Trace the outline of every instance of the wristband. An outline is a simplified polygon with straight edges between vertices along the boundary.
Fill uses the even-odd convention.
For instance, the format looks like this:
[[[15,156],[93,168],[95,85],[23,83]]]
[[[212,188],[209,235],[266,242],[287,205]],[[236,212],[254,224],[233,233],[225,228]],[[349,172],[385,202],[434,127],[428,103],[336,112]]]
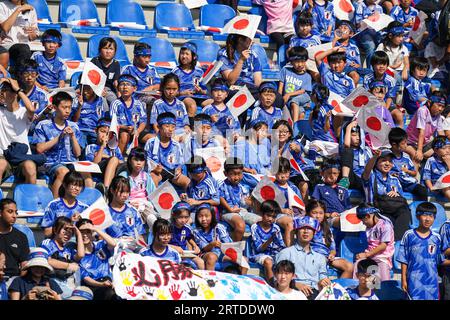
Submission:
[[[20,88],[14,92],[17,94],[21,93],[19,92],[23,92],[25,91],[21,88]]]

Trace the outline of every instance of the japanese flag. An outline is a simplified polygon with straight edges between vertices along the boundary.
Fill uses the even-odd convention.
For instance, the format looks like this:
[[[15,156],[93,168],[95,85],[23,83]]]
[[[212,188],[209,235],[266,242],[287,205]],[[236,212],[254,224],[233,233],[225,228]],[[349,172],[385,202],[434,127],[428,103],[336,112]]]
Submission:
[[[248,109],[255,101],[255,100],[249,90],[248,90],[246,86],[245,86],[235,94],[226,104],[232,115],[237,119],[239,115]]]
[[[361,31],[369,27],[370,28],[376,30],[374,31],[379,31],[387,27],[390,22],[394,21],[394,20],[390,15],[376,13],[361,21],[361,26],[360,31]]]
[[[371,137],[375,137],[382,145],[387,140],[390,129],[390,127],[379,117],[374,108],[363,108],[360,112],[357,119],[357,123],[365,132],[369,133]]]
[[[176,66],[177,65],[176,62],[170,61],[158,61],[156,62],[151,62],[149,63],[150,65],[155,67],[168,69],[173,70]]]
[[[340,214],[340,223],[341,231],[344,232],[356,232],[365,231],[366,229],[365,225],[362,222],[357,216],[356,213],[356,207],[354,207]]]
[[[220,181],[224,181],[226,177],[225,178],[224,171],[224,165],[226,158],[224,147],[220,146],[218,147],[200,148],[195,150],[195,155],[200,156],[205,160],[207,166],[210,170],[212,175],[216,180]]]
[[[350,0],[333,0],[333,2],[334,12],[337,19],[342,20],[346,20],[351,21],[353,18],[355,10]]]
[[[415,43],[420,44],[421,41],[426,30],[426,23],[425,21],[428,16],[422,11],[419,11],[419,13],[416,17],[414,23],[414,24],[410,32],[410,36],[414,41]]]
[[[64,61],[64,63],[66,66],[67,71],[66,72],[66,80],[67,80],[71,79],[72,75],[76,72],[82,72],[85,64],[83,61],[71,60],[66,60],[68,61]]]
[[[256,186],[251,194],[261,203],[267,200],[274,200],[281,206],[279,207],[284,207],[285,203],[286,203],[286,199],[284,195],[275,184],[275,183],[270,180],[267,176],[264,176]]]
[[[366,90],[364,87],[358,87],[350,93],[341,103],[350,109],[356,114],[362,108],[374,108],[379,104],[377,98]]]
[[[288,159],[292,169],[293,169],[299,173],[300,173],[304,181],[308,182],[309,180],[294,157],[292,155],[289,149],[287,149],[283,152],[282,157]]]
[[[293,8],[293,12],[296,12],[301,10],[303,5],[302,0],[293,0],[292,6]]]
[[[288,187],[288,194],[289,200],[288,198],[289,207],[291,208],[296,207],[303,211],[305,210],[305,205],[302,199],[293,191],[291,187]]]
[[[209,66],[202,76],[201,80],[201,84],[206,85],[220,69],[222,67],[223,63],[222,61],[218,60],[216,60],[213,64]]]
[[[330,90],[329,93],[328,104],[329,104],[333,107],[332,111],[333,115],[341,115],[351,117],[354,115],[354,112],[350,109],[345,106],[342,102],[344,99],[339,95]]]
[[[306,48],[308,52],[308,58],[309,58],[306,63],[307,70],[309,70],[315,72],[319,72],[315,61],[315,57],[319,54],[323,52],[332,48],[332,44],[331,42],[323,44],[314,46],[313,46]],[[327,57],[323,60],[326,64],[327,62]]]
[[[86,61],[84,67],[83,72],[80,83],[85,85],[89,85],[93,90],[97,96],[101,97],[107,78],[103,71],[95,65],[90,61]]]
[[[443,189],[449,187],[450,187],[450,171],[448,171],[439,178],[433,187],[432,190],[436,190]]]
[[[112,21],[111,26],[121,28],[136,29],[145,30],[146,28],[146,26],[144,25],[138,24],[134,22],[113,22]]]
[[[180,201],[180,199],[176,191],[168,180],[162,184],[154,191],[153,191],[149,197],[149,200],[153,203],[154,207],[158,212],[162,218],[166,219],[170,219],[171,213],[171,209],[173,208],[174,204]]]
[[[109,136],[108,145],[110,149],[114,149],[117,148],[118,144],[118,133],[119,133],[117,116],[116,112],[113,112],[111,122],[109,133]]]
[[[205,0],[183,0],[183,2],[188,9],[198,8],[208,4],[209,3]]]
[[[90,219],[94,226],[98,226],[102,229],[106,229],[114,223],[110,213],[109,208],[103,197],[99,197],[91,206],[89,206],[86,210],[81,213],[81,217],[86,219]]]
[[[245,249],[245,241],[238,241],[240,242],[222,243],[221,246],[221,250],[225,256],[229,257],[233,262],[245,268],[249,269],[250,267],[247,261],[243,255],[243,253]]]
[[[75,26],[98,26],[97,19],[93,18],[94,19],[90,19],[76,20],[68,21],[67,24],[72,27]]]
[[[261,16],[255,15],[239,15],[230,20],[223,28],[223,33],[228,34],[237,34],[245,36],[251,39],[253,39],[257,30],[259,23],[261,19]]]
[[[202,25],[204,26],[196,26],[196,30],[199,31],[205,31],[217,33],[221,33],[223,32],[223,28],[208,26]]]
[[[102,173],[100,169],[99,165],[93,162],[87,161],[77,161],[79,162],[74,162],[70,163],[74,166],[75,171],[80,172],[98,173]]]
[[[282,114],[282,119],[288,121],[289,125],[292,127],[293,127],[293,120],[291,116],[290,112],[286,105],[283,107]]]
[[[128,153],[126,154],[130,154],[131,150],[136,147],[138,147],[139,144],[138,139],[138,135],[136,134],[136,130],[135,130],[132,142],[129,145],[126,152]]]

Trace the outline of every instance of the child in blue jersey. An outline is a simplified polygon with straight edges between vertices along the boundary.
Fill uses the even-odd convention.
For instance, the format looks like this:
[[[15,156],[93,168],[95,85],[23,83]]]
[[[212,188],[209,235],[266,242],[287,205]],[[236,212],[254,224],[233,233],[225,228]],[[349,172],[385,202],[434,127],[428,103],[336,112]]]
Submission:
[[[70,278],[78,278],[78,276],[74,276],[74,273],[79,273],[79,263],[85,254],[81,231],[75,226],[70,218],[64,216],[60,216],[56,220],[53,226],[51,239],[46,239],[42,242],[41,247],[47,250],[49,256],[48,261],[49,265],[54,268],[54,280],[56,281],[63,291],[62,296],[63,299],[71,295],[72,292],[75,287],[67,280]],[[75,235],[76,239],[76,243],[70,242],[68,241]]]
[[[410,115],[412,115],[416,112],[418,108],[426,102],[431,92],[431,84],[422,81],[427,75],[429,68],[429,64],[427,59],[422,57],[412,57],[410,64],[410,74],[408,78],[404,83],[403,102],[403,106]]]
[[[135,239],[137,233],[139,236],[139,240],[144,241],[143,234],[146,232],[145,227],[139,214],[136,209],[126,203],[129,197],[131,189],[129,179],[117,175],[112,181],[111,185],[108,191],[108,200],[110,213],[113,220],[114,224],[106,229],[107,234],[115,238],[120,238],[125,237]]]
[[[183,151],[180,143],[172,139],[176,125],[176,118],[174,114],[170,112],[165,112],[158,115],[157,121],[158,123],[158,132],[157,136],[152,138],[147,141],[144,148],[147,153],[147,166],[155,185],[159,185],[159,183],[168,180],[172,183],[185,189],[189,183],[189,179],[182,174],[181,168],[184,164]]]
[[[316,185],[312,194],[312,197],[323,202],[327,208],[326,215],[327,218],[333,218],[339,216],[339,214],[351,208],[349,194],[347,189],[337,184],[341,169],[341,165],[337,160],[331,159],[325,160],[321,166],[321,174],[323,183]]]
[[[372,285],[374,277],[374,272],[377,267],[377,263],[371,259],[365,259],[358,262],[357,267],[357,271],[356,275],[359,281],[358,285],[354,288],[348,288],[346,289],[352,300],[379,300],[375,293]]]
[[[254,108],[251,113],[250,117],[251,121],[263,121],[267,124],[270,131],[276,121],[282,119],[282,110],[278,108],[274,105],[276,97],[277,88],[275,83],[271,82],[263,82],[259,88],[259,105]]]
[[[332,39],[332,31],[333,33],[336,18],[334,14],[334,8],[333,3],[327,0],[308,0],[305,4],[303,9],[311,13],[313,18],[313,34],[316,34],[320,36],[322,42],[330,42]]]
[[[205,86],[200,83],[202,77],[204,72],[200,67],[197,67],[198,57],[197,52],[198,48],[194,43],[186,42],[180,49],[178,61],[178,66],[171,72],[179,77],[180,81],[179,98],[185,104],[187,112],[190,118],[196,115],[197,107],[197,103],[206,98],[207,91]]]
[[[283,99],[290,109],[293,123],[297,122],[297,121],[305,118],[305,109],[309,108],[310,101],[310,94],[312,90],[312,78],[306,71],[306,62],[308,59],[308,51],[303,47],[296,47],[291,48],[288,55],[292,66],[285,66],[281,71],[278,91],[283,97]]]
[[[450,165],[450,140],[443,136],[439,136],[434,139],[432,143],[434,154],[426,162],[422,172],[422,180],[426,187],[431,191],[436,183],[440,177],[449,171]],[[446,188],[437,190],[440,194],[444,195],[448,199],[450,199],[450,188]]]
[[[443,255],[447,260],[450,259],[450,220],[447,220],[441,227],[439,233],[441,237],[441,251]],[[443,300],[450,300],[450,282],[449,284],[450,276],[450,269],[448,266],[443,270],[442,281],[442,296],[441,294]],[[0,269],[1,271],[1,266]]]
[[[203,158],[198,156],[193,156],[186,165],[187,167],[187,171],[191,180],[187,188],[187,192],[181,195],[181,199],[185,201],[194,208],[204,203],[210,204],[209,205],[217,208],[220,204],[220,200],[217,181],[212,176]]]
[[[111,105],[110,112],[111,116],[116,115],[119,129],[119,147],[122,153],[125,154],[128,143],[135,137],[139,137],[141,133],[145,129],[147,121],[147,116],[146,107],[138,100],[133,97],[133,93],[136,91],[137,85],[136,79],[130,75],[121,75],[118,80],[118,91],[120,94],[120,99],[114,100]]]
[[[167,112],[173,113],[176,117],[176,124],[175,131],[176,135],[182,135],[191,131],[189,124],[189,118],[184,103],[177,98],[180,88],[180,80],[178,76],[172,73],[164,75],[160,85],[162,97],[154,102],[152,109],[150,119],[150,125],[152,126],[155,133],[159,132],[157,119],[160,114]]]
[[[407,45],[410,51],[413,49],[412,45],[419,47],[420,43],[415,43],[413,39],[408,36],[414,25],[416,17],[418,16],[419,12],[418,10],[411,6],[412,0],[399,0],[399,5],[394,6],[390,12],[390,16],[396,20],[394,21],[400,22],[406,30],[407,32],[406,42],[410,44]]]
[[[105,117],[104,103],[104,99],[96,95],[92,88],[88,85],[82,85],[81,90],[83,91],[78,96],[78,102],[72,112],[72,121],[78,124],[78,126],[83,136],[83,140],[78,142],[83,149],[90,144],[95,144],[97,139],[96,128],[100,118]]]
[[[247,185],[243,183],[243,174],[244,166],[240,158],[227,158],[224,165],[224,173],[226,177],[223,183],[219,186],[219,190],[221,211],[221,220],[225,221],[230,224],[233,230],[231,234],[233,241],[241,241],[245,231],[245,223],[252,225],[260,220],[260,216],[250,212],[252,208],[253,203],[250,195],[251,191]]]
[[[234,135],[238,135],[240,128],[240,124],[238,120],[233,116],[228,108],[224,102],[228,96],[229,89],[225,80],[221,78],[217,78],[212,82],[211,89],[211,96],[213,100],[212,104],[209,105],[203,108],[202,112],[210,116],[213,123],[213,132],[218,133],[225,137],[227,136],[227,131],[232,131]]]
[[[342,272],[340,278],[352,278],[353,274],[353,264],[350,262],[342,258],[336,257],[336,246],[333,235],[327,217],[326,212],[332,210],[327,210],[327,207],[323,201],[311,199],[306,207],[306,215],[316,219],[319,223],[319,228],[315,233],[311,245],[313,250],[323,255],[328,260],[328,264]]]
[[[412,193],[418,201],[427,201],[428,193],[428,189],[419,183],[416,177],[418,172],[415,167],[409,155],[405,151],[407,147],[407,139],[408,137],[406,131],[400,128],[392,128],[389,133],[388,138],[391,146],[391,150],[394,154],[393,161],[394,166],[392,172],[397,175],[404,191]]]
[[[373,157],[367,163],[361,177],[364,182],[364,187],[366,195],[366,202],[371,203],[376,203],[380,210],[382,214],[388,217],[392,222],[394,226],[395,240],[400,240],[405,231],[409,229],[410,217],[410,210],[403,195],[403,189],[399,180],[392,172],[394,155],[389,149],[379,150],[373,150]],[[382,206],[386,200],[379,205],[377,204],[379,200],[381,196],[393,198],[397,198],[397,202],[394,212],[391,208],[393,206],[388,204],[388,207]],[[403,201],[403,203],[397,203]]]
[[[109,263],[109,259],[113,254],[114,247],[116,246],[116,240],[111,237],[99,228],[93,225],[92,221],[88,219],[80,219],[76,225],[82,236],[85,254],[79,263],[80,265],[80,272],[81,284],[89,287],[92,291],[94,296],[94,300],[111,300],[115,295],[112,282],[112,274]],[[95,236],[101,237],[101,240],[96,241]]]
[[[315,46],[321,44],[320,36],[311,34],[311,32],[313,25],[313,18],[310,12],[304,11],[298,15],[295,28],[296,32],[296,36],[292,37],[289,43],[289,47],[286,53],[289,54],[293,47],[301,47],[306,48]]]
[[[345,69],[347,62],[346,51],[345,47],[337,46],[316,55],[315,59],[321,78],[321,83],[335,93],[339,95],[343,98],[346,98],[356,87],[353,79],[346,74]],[[323,61],[327,56],[328,64]]]
[[[82,140],[82,135],[76,123],[67,120],[71,113],[73,98],[66,92],[59,92],[53,96],[52,101],[55,111],[55,117],[51,120],[44,120],[38,123],[34,133],[32,143],[36,145],[36,152],[39,154],[46,154],[47,160],[44,166],[52,182],[51,190],[55,198],[58,194],[58,191],[64,177],[69,170],[63,163],[68,162],[74,162],[81,154],[81,148],[78,142]],[[91,174],[83,174],[87,178]]]
[[[61,88],[65,86],[66,72],[67,68],[63,60],[58,56],[57,51],[62,44],[62,35],[58,30],[52,29],[48,29],[42,34],[41,39],[42,44],[44,47],[44,52],[37,51],[32,55],[31,59],[35,60],[39,65],[38,70],[39,75],[37,79],[38,84],[43,90],[48,91],[50,89]]]
[[[109,118],[101,118],[98,122],[96,130],[96,143],[88,145],[85,150],[85,159],[98,164],[102,173],[100,174],[93,174],[93,179],[97,181],[96,188],[102,192],[105,196],[109,187],[119,165],[124,160],[119,148],[118,147],[112,148],[108,145],[109,130],[111,123]]]
[[[358,71],[361,67],[360,51],[357,45],[351,41],[352,38],[355,33],[355,28],[351,22],[346,20],[340,20],[336,25],[336,29],[334,35],[333,42],[332,40],[333,45],[341,47],[345,49],[346,59],[346,65],[344,71],[349,77],[353,79],[356,88],[360,78]]]
[[[58,217],[64,216],[70,219],[74,222],[78,221],[82,212],[88,208],[89,206],[77,200],[77,196],[82,192],[85,186],[85,182],[81,174],[75,171],[69,171],[64,177],[62,184],[58,192],[58,198],[50,202],[44,212],[44,216],[40,226],[44,229],[44,234],[46,237],[50,237],[52,233],[52,227],[54,226],[55,222]]]
[[[443,262],[444,258],[441,251],[441,238],[439,234],[431,230],[433,224],[437,213],[437,208],[431,202],[423,202],[416,208],[416,216],[419,221],[419,226],[406,232],[402,239],[399,253],[396,260],[401,263],[401,271],[402,277],[401,281],[403,290],[408,293],[412,300],[439,300],[439,285],[438,268]],[[447,265],[449,260],[444,261]]]
[[[172,238],[169,244],[181,255],[187,250],[192,251],[194,255],[200,254],[200,249],[195,242],[193,233],[191,228],[188,223],[191,219],[190,212],[191,214],[191,206],[187,202],[181,201],[176,203],[172,209],[171,223],[172,227]],[[205,268],[203,259],[196,256],[191,258],[183,258],[182,261],[191,260],[195,263],[197,269],[203,269]]]
[[[226,229],[222,224],[218,224],[214,211],[210,205],[205,202],[197,207],[195,217],[195,225],[194,234],[195,240],[202,252],[200,256],[204,261],[206,270],[215,270],[215,265],[217,261],[230,261],[230,258],[222,254],[220,247],[222,243],[233,242]]]
[[[142,256],[147,256],[166,260],[170,260],[176,263],[181,263],[181,258],[179,253],[171,246],[169,244],[172,238],[172,227],[169,221],[165,219],[158,218],[153,225],[152,231],[153,235],[153,241],[148,248],[144,248],[138,253]]]
[[[281,229],[275,222],[277,216],[281,213],[281,209],[277,202],[272,200],[266,200],[261,205],[260,210],[262,217],[261,221],[251,225],[251,233],[252,256],[249,257],[251,261],[263,266],[266,280],[268,281],[272,281],[274,276],[273,272],[273,268],[275,257],[286,246],[281,235]]]

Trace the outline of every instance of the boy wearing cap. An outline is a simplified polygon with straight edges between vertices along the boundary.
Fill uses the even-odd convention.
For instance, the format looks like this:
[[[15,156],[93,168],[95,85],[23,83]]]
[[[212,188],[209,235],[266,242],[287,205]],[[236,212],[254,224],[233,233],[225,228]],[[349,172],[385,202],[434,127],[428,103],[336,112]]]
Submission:
[[[422,174],[422,181],[429,190],[433,190],[434,185],[440,177],[449,171],[450,167],[450,140],[443,136],[438,136],[433,140],[432,145],[434,153],[426,162]],[[439,189],[438,192],[444,195],[448,199],[450,199],[450,188]]]
[[[103,177],[103,184],[97,183],[98,189],[105,195],[116,173],[117,168],[124,160],[121,151],[117,145],[113,150],[108,144],[109,130],[111,123],[109,118],[100,118],[96,128],[96,143],[87,145],[85,151],[85,159],[98,164],[102,172],[101,174],[93,174],[94,180],[102,180],[99,178]]]
[[[150,138],[146,143],[144,148],[147,153],[147,166],[155,185],[170,179],[170,182],[185,189],[186,189],[190,181],[187,177],[182,174],[181,168],[184,164],[183,149],[180,143],[172,139],[175,131],[176,123],[176,118],[174,114],[170,112],[165,112],[158,115],[157,120],[159,130],[157,136]]]
[[[141,132],[145,129],[147,121],[147,114],[146,109],[142,103],[133,97],[133,95],[137,87],[137,81],[132,75],[121,75],[118,80],[118,92],[120,93],[120,97],[112,102],[110,112],[112,117],[116,113],[119,130],[119,147],[122,153],[125,154],[127,145],[135,134],[139,138]]]
[[[286,66],[281,70],[278,91],[283,97],[284,103],[287,104],[291,111],[292,117],[294,123],[299,120],[304,119],[305,113],[305,108],[309,108],[309,103],[311,102],[310,95],[312,88],[312,78],[306,71],[306,62],[308,59],[308,51],[303,47],[292,47],[289,52],[288,55],[292,66]]]
[[[438,267],[442,265],[446,266],[450,265],[449,260],[444,260],[441,250],[441,239],[440,235],[431,229],[435,219],[437,211],[435,205],[429,202],[423,202],[416,208],[416,216],[419,222],[419,226],[415,229],[409,230],[405,233],[401,241],[399,253],[396,260],[401,263],[401,282],[402,288],[412,300],[439,300],[439,286]]]
[[[263,82],[259,88],[259,100],[260,104],[252,110],[251,117],[251,121],[263,121],[267,124],[270,131],[274,123],[282,118],[282,110],[274,106],[275,101],[276,97],[277,88],[274,82]]]
[[[49,91],[49,89],[62,88],[65,86],[66,72],[67,68],[62,58],[57,55],[57,50],[62,44],[62,35],[58,30],[52,29],[48,29],[42,34],[41,41],[45,49],[44,52],[37,51],[32,54],[31,59],[35,60],[39,65],[38,70],[39,75],[37,79],[38,84],[44,91]]]
[[[330,280],[327,276],[327,261],[325,256],[314,251],[310,245],[315,233],[319,228],[319,222],[311,217],[306,216],[304,217],[296,217],[294,220],[294,229],[297,240],[294,245],[284,249],[276,255],[276,263],[284,260],[288,260],[295,264],[296,282],[296,288],[301,291],[307,296],[308,300],[314,300],[322,288],[331,284]]]

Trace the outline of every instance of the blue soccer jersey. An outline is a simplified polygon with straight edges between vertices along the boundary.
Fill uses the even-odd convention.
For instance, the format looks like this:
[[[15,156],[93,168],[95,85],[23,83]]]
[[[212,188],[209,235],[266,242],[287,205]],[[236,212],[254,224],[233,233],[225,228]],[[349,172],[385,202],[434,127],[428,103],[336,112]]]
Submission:
[[[81,107],[80,117],[77,123],[80,130],[86,132],[95,132],[99,119],[105,116],[105,112],[103,106],[103,97],[96,97],[93,102],[84,101]],[[78,111],[79,105],[74,103],[75,107],[72,110],[72,116]]]
[[[383,8],[379,5],[377,4],[368,6],[364,1],[359,1],[354,3],[355,8],[355,12],[353,21],[355,25],[361,23],[362,20],[366,19],[373,14],[377,13],[381,14],[385,12],[383,12]]]
[[[291,93],[303,89],[309,93],[312,91],[312,79],[308,72],[301,74],[298,73],[291,67],[286,66],[282,68],[280,75],[280,81],[283,82],[283,95],[287,93]]]
[[[265,122],[268,126],[268,131],[271,132],[271,130],[275,122],[282,119],[282,111],[281,109],[276,107],[271,107],[273,108],[272,112],[267,111],[267,109],[265,109],[259,106],[257,106],[252,110],[251,117],[251,121],[257,120]]]
[[[246,185],[242,183],[239,183],[235,185],[231,184],[229,180],[225,179],[223,183],[219,187],[219,196],[225,199],[225,200],[231,208],[235,207],[243,208],[247,208],[244,198],[250,196],[250,188]],[[227,211],[222,207],[223,213],[227,213]]]
[[[209,228],[211,229],[207,232],[202,229],[198,227],[193,230],[194,236],[195,241],[199,247],[202,251],[207,245],[213,241],[218,240],[222,243],[226,243],[233,242],[229,234],[224,225],[218,224],[213,228]],[[215,247],[210,251],[218,255],[216,256],[221,256],[221,252],[220,248]]]
[[[431,156],[426,162],[422,172],[422,181],[428,180],[432,181],[433,186],[439,178],[448,171],[448,169],[446,163],[441,160],[437,159],[436,156]]]
[[[360,296],[359,292],[358,287],[354,287],[356,288],[346,288],[346,290],[352,300],[379,300],[379,299],[376,295],[374,290],[371,290],[371,294],[368,296]]]
[[[377,195],[384,195],[392,191],[396,192],[401,196],[403,196],[403,189],[400,182],[398,178],[394,176],[390,173],[388,174],[386,179],[383,178],[381,172],[375,169],[371,173],[369,179],[364,182],[364,187],[366,195],[366,201],[369,203],[373,203],[374,199],[374,195],[375,181],[376,179],[377,189]]]
[[[148,168],[154,168],[154,163],[161,164],[166,170],[173,170],[177,168],[182,166],[184,163],[183,149],[181,145],[177,141],[171,140],[167,147],[163,147],[160,143],[159,137],[157,136],[152,138],[147,141],[144,148],[147,154],[147,164]]]
[[[395,79],[391,76],[385,73],[382,79],[380,80],[377,79],[376,81],[382,81],[387,88],[387,93],[385,97],[385,99],[390,98],[395,98],[397,94],[397,88]],[[365,74],[363,81],[363,85],[365,89],[369,90],[369,86],[374,80],[375,82],[375,76],[374,72],[372,72],[366,75]]]
[[[404,25],[408,22],[416,20],[415,19],[417,15],[418,17],[418,10],[410,6],[406,11],[399,5],[395,5],[392,9],[391,8],[390,15],[394,20],[399,22]],[[411,31],[412,27],[405,27],[405,28],[408,32]]]
[[[110,213],[113,220],[114,224],[106,229],[106,231],[111,237],[118,238],[127,236],[135,238],[135,229],[139,235],[145,234],[145,228],[141,218],[139,214],[136,209],[132,207],[127,204],[126,203],[124,209],[121,211],[117,211],[110,206],[109,207]]]
[[[181,228],[177,228],[173,223],[172,225],[172,238],[170,242],[171,245],[174,245],[180,247],[184,250],[185,250],[189,249],[187,245],[189,240],[194,239],[194,237],[191,228],[187,225],[186,225]]]
[[[392,159],[394,165],[391,172],[397,174],[401,184],[403,188],[413,185],[417,184],[418,182],[416,179],[403,171],[402,168],[405,168],[410,171],[416,171],[416,169],[410,157],[407,153],[403,152],[402,153],[399,157],[393,156]]]
[[[339,40],[336,44],[336,46],[340,46],[344,48],[345,48],[346,58],[346,65],[349,66],[352,62],[357,64],[361,66],[360,52],[358,46],[351,41],[349,41],[347,45],[340,44]]]
[[[438,266],[442,263],[441,244],[441,238],[439,234],[432,231],[426,238],[420,237],[415,229],[406,231],[401,241],[399,253],[397,257],[397,261],[407,265],[407,283],[409,296],[414,300],[439,300]]]
[[[365,166],[372,156],[372,153],[369,147],[364,148],[360,146],[359,148],[353,149],[353,172],[359,177],[361,177],[364,170]]]
[[[109,259],[112,255],[112,253],[109,249],[106,241],[102,240],[93,243],[93,251],[90,253],[85,253],[85,255],[80,262],[80,269],[81,279],[88,277],[94,280],[99,280],[99,279],[108,277],[108,278],[112,279],[112,273],[109,264]]]
[[[43,120],[37,124],[33,136],[32,143],[35,144],[47,142],[56,137],[61,136],[61,134],[66,127],[71,127],[74,132],[77,141],[81,141],[82,137],[81,131],[79,129],[77,124],[71,121],[66,121],[64,128],[59,129],[53,120]],[[73,152],[73,148],[71,139],[69,135],[65,135],[61,137],[56,145],[44,153],[47,158],[45,165],[48,167],[58,163],[69,162],[73,162],[77,160]]]
[[[313,23],[312,34],[322,35],[321,39],[328,41],[332,39],[332,32],[331,37],[324,35],[330,26],[332,26],[332,31],[334,30],[335,21],[336,19],[334,13],[334,7],[332,1],[326,1],[324,5],[321,5],[314,1],[314,5],[311,13],[313,19]],[[303,10],[309,10],[310,6],[306,1]]]
[[[213,123],[212,127],[214,132],[219,132],[222,136],[226,136],[227,130],[238,131],[240,130],[240,124],[238,120],[234,118],[227,106],[223,110],[219,110],[216,105],[208,105],[202,111],[202,113],[212,116],[218,115],[218,120]]]
[[[337,142],[337,138],[335,136],[333,129],[333,119],[331,116],[329,119],[330,127],[328,131],[324,131],[326,120],[326,116],[329,111],[333,110],[332,106],[328,104],[324,104],[320,106],[317,118],[313,119],[312,124],[312,140],[318,140],[330,142]]]
[[[235,84],[241,86],[247,84],[254,85],[254,81],[253,76],[255,72],[262,72],[262,67],[260,59],[255,52],[251,49],[250,57],[242,64],[242,68],[238,78]],[[235,49],[233,57],[233,63],[228,56],[226,48],[223,48],[218,51],[217,60],[224,62],[220,70],[221,73],[228,70],[233,70],[239,59],[240,55]]]
[[[45,228],[53,226],[57,218],[62,216],[70,218],[76,213],[80,214],[88,208],[88,205],[76,200],[74,205],[70,207],[66,204],[62,198],[58,198],[51,201],[47,206],[44,212],[43,219],[41,223],[41,227]]]
[[[187,193],[188,197],[197,200],[212,200],[216,202],[220,202],[220,199],[218,189],[218,185],[217,181],[213,178],[211,174],[207,173],[204,179],[197,183],[197,182],[192,179],[187,189]]]
[[[85,159],[89,161],[93,162],[95,157],[98,152],[100,148],[100,146],[96,144],[91,144],[85,147]],[[113,150],[111,150],[108,146],[103,149],[103,154],[109,157],[116,156],[119,160],[123,161],[124,159],[120,150],[118,146]]]
[[[184,162],[187,163],[191,158],[193,156],[196,154],[196,150],[207,148],[219,147],[223,145],[220,142],[214,138],[210,138],[205,144],[203,144],[196,139],[196,137],[191,137],[191,138],[182,143],[184,159]]]
[[[271,166],[270,149],[270,140],[265,139],[259,143],[261,144],[255,144],[251,143],[247,140],[239,140],[236,144],[232,146],[232,156],[241,159],[244,164],[244,168],[254,169],[261,174],[269,174]]]
[[[200,83],[200,81],[202,77],[204,72],[201,68],[197,67],[189,72],[184,71],[180,66],[178,66],[171,71],[179,77],[180,81],[180,87],[179,91],[181,92],[183,91],[190,90],[194,91],[195,89],[195,84],[198,84],[201,88],[205,90],[206,88],[207,87]]]
[[[323,231],[321,228],[320,230],[315,232],[314,237],[311,243],[312,248],[314,251],[319,253],[327,257],[330,255],[331,251],[336,251],[336,246],[332,232],[330,230],[330,243],[327,245],[324,235]]]
[[[185,127],[189,125],[189,119],[184,103],[176,98],[170,105],[166,100],[162,98],[155,101],[152,107],[150,118],[150,124],[157,124],[157,119],[158,115],[165,112],[169,112],[173,113],[176,117],[176,128],[178,132]]]
[[[151,245],[147,248],[144,248],[139,252],[141,256],[147,256],[162,259],[170,260],[176,263],[181,263],[181,258],[179,254],[176,250],[169,246],[165,248],[164,252],[160,253],[160,254],[154,251],[153,247]]]
[[[251,226],[252,254],[251,261],[255,262],[263,255],[267,255],[275,259],[275,257],[280,251],[286,247],[286,246],[283,240],[282,233],[280,227],[276,224],[272,224],[270,230],[266,231],[260,226],[260,223],[256,223]],[[265,250],[261,248],[264,243],[272,237],[274,237],[273,241],[269,244]],[[275,236],[272,235],[275,234]]]
[[[45,249],[48,253],[49,257],[60,261],[73,262],[76,254],[77,253],[76,248],[76,243],[72,242],[69,242],[65,244],[63,248],[59,248],[59,247],[53,239],[44,239],[41,244],[41,247]]]
[[[326,212],[331,213],[335,212],[340,213],[351,208],[350,200],[349,195],[347,189],[338,185],[335,188],[325,184],[317,184],[314,189],[312,196],[315,199],[323,201],[326,205]]]
[[[427,83],[417,79],[412,76],[410,76],[404,84],[403,97],[403,106],[410,115],[414,114],[417,110],[420,107],[421,103],[418,99],[428,99],[428,95],[430,94],[431,88],[431,84]]]
[[[120,98],[113,101],[111,105],[111,109],[110,111],[111,115],[116,114],[117,116],[117,120],[119,125],[128,126],[132,126],[136,125],[136,127],[143,123],[147,123],[147,115],[146,108],[141,101],[137,100],[138,99],[133,98],[130,106],[126,105],[122,98]]]
[[[37,109],[34,114],[38,114],[46,108],[49,103],[48,100],[48,94],[44,90],[40,88],[35,85],[31,91],[27,96],[30,100],[32,103],[36,103],[37,105]],[[25,105],[22,99],[18,102],[21,107],[25,107]]]
[[[289,202],[289,187],[301,200],[302,198],[301,193],[297,186],[296,186],[292,183],[289,180],[288,182],[288,186],[284,187],[285,186],[280,186],[278,182],[276,181],[275,180],[275,185],[277,185],[278,189],[283,193],[286,199],[286,201],[284,207],[285,208],[290,208],[292,207],[292,203]]]
[[[439,233],[441,237],[441,248],[442,255],[448,259],[449,256],[447,256],[445,255],[445,251],[450,248],[450,222],[448,219],[441,227]],[[447,266],[446,269],[447,275],[450,271],[450,267]]]
[[[146,66],[144,71],[139,70],[137,66],[133,65],[128,65],[122,68],[121,75],[130,75],[134,77],[137,81],[137,90],[142,91],[148,87],[153,85],[160,84],[160,77],[157,71],[154,67],[150,65]]]
[[[322,61],[318,68],[321,75],[322,84],[328,87],[330,90],[339,95],[343,98],[346,98],[355,88],[353,80],[343,72],[341,73],[332,72],[328,66],[328,65],[323,62]]]
[[[317,35],[311,35],[307,37],[300,37],[296,36],[292,37],[289,43],[289,48],[299,46],[306,48],[311,47],[318,45],[322,44],[321,43],[320,37]]]
[[[51,59],[46,58],[43,52],[38,51],[33,53],[31,59],[35,60],[38,64],[38,76],[37,81],[39,84],[51,89],[59,87],[59,81],[66,80],[66,74],[67,68],[63,60],[57,55]]]

